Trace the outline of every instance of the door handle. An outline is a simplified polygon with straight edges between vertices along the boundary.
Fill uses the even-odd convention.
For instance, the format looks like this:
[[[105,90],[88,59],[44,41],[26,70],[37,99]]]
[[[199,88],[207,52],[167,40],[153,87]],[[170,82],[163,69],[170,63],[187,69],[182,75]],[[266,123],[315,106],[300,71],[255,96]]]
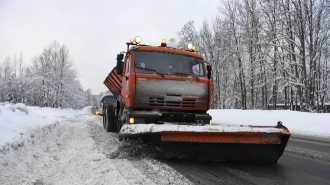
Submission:
[[[127,81],[129,77],[127,76],[125,76],[125,77]]]

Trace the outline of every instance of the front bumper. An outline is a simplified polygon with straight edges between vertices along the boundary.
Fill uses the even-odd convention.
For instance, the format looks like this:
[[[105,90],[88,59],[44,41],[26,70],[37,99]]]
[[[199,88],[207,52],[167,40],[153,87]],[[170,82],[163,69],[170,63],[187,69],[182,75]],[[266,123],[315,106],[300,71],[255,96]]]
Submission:
[[[191,124],[195,123],[200,124],[209,124],[212,119],[212,118],[209,114],[205,113],[185,113],[169,112],[149,111],[132,111],[134,112],[129,112],[127,115],[127,120],[130,120],[130,118],[134,118],[134,123],[163,123],[165,122],[183,124]]]

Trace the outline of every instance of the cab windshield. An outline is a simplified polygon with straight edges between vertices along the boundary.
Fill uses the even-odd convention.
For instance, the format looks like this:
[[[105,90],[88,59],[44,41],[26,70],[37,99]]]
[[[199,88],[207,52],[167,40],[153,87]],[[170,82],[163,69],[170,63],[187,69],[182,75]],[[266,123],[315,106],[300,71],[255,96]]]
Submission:
[[[154,51],[134,51],[134,71],[140,73],[152,73],[165,74],[169,74],[198,77],[205,77],[204,69],[203,66],[202,59],[190,56],[171,53],[167,53]]]

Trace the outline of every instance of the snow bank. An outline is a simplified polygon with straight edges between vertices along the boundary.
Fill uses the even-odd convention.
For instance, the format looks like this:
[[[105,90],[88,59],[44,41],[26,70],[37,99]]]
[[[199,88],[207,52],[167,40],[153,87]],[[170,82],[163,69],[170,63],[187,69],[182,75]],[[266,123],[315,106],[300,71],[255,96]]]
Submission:
[[[157,149],[153,146],[149,144],[147,144],[140,140],[132,140],[130,141],[124,141],[120,142],[118,147],[116,151],[110,153],[109,155],[111,159],[125,159],[134,160],[146,158],[154,158],[158,156],[159,156]]]
[[[83,114],[88,112],[88,108],[81,110],[65,109],[45,108],[25,106],[24,104],[20,103],[16,104],[6,103],[1,103],[0,106],[0,147],[6,144],[15,142],[29,135],[30,132],[36,129],[53,124],[57,123],[61,118],[61,116],[66,116],[79,114]]]
[[[286,110],[244,110],[222,109],[218,109],[216,110],[209,110],[208,112],[212,117],[214,125],[224,124],[241,125],[276,125],[278,121],[282,121],[283,125],[289,129],[291,133],[317,136],[330,137],[330,113],[311,113],[301,112]]]
[[[191,131],[200,132],[200,131],[207,132],[237,132],[243,131],[266,132],[279,132],[279,129],[271,128],[254,128],[248,127],[248,125],[263,126],[276,126],[278,121],[281,121],[283,125],[287,127],[292,134],[298,134],[316,136],[330,138],[330,113],[310,113],[285,110],[246,110],[224,109],[215,109],[207,111],[212,117],[212,126],[209,125],[201,126],[173,125],[165,125],[145,124],[137,126],[136,125],[124,126],[121,131],[122,134],[129,134],[136,133],[134,134],[149,132],[172,131]]]
[[[213,125],[204,127],[193,127],[194,129],[208,131],[217,130],[236,131],[250,128],[242,127],[238,127],[235,125],[260,125],[275,126],[279,120],[289,129],[291,133],[309,135],[328,137],[330,138],[330,113],[312,113],[298,112],[286,110],[240,110],[226,109],[224,110],[211,110],[207,112],[213,117]],[[67,116],[81,114],[91,114],[90,107],[86,107],[82,110],[66,109],[60,109],[45,107],[43,108],[26,106],[23,104],[0,103],[0,147],[7,143],[11,143],[19,140],[29,135],[33,130],[50,125],[55,124],[64,117]],[[185,130],[185,126],[169,125],[167,130]],[[157,132],[157,128],[153,125],[148,125],[144,128],[140,127],[142,133],[143,132],[152,129]]]

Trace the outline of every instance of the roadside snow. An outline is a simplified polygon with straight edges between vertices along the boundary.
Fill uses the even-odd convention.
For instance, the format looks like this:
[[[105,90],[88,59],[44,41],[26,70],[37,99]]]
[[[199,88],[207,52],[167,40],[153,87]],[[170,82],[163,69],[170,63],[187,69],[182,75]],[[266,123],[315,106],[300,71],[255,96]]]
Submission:
[[[155,124],[131,125],[125,125],[121,131],[122,134],[153,132],[168,131],[192,131],[215,132],[239,132],[243,131],[262,132],[280,132],[282,129],[270,128],[254,128],[248,127],[248,125],[261,126],[276,126],[278,121],[281,121],[283,125],[287,127],[292,134],[296,134],[307,135],[330,138],[330,113],[310,113],[285,110],[250,110],[220,109],[216,110],[215,109],[207,111],[212,117],[212,125],[198,126],[176,125],[159,125]]]
[[[289,129],[291,133],[298,134],[330,137],[330,113],[309,113],[284,110],[241,110],[227,109],[223,110],[219,110],[209,110],[208,112],[213,118],[213,125],[206,127],[192,127],[196,130],[201,129],[207,131],[217,130],[230,131],[249,129],[246,127],[237,127],[234,125],[258,125],[275,126],[278,121],[282,121],[283,125]],[[81,114],[90,113],[90,107],[87,107],[81,110],[45,108],[25,106],[24,104],[20,104],[0,103],[0,147],[9,144],[19,141],[30,135],[32,131],[46,126],[58,123],[63,117]],[[169,125],[167,130],[186,129],[183,126]],[[152,129],[157,130],[157,126],[147,125],[145,129],[140,126],[141,132]]]
[[[330,137],[330,113],[312,113],[298,112],[286,110],[239,110],[227,109],[223,110],[211,110],[207,112],[213,117],[213,125],[205,127],[191,127],[190,129],[209,131],[236,131],[250,129],[246,127],[237,127],[233,125],[258,125],[275,126],[278,121],[282,121],[283,125],[289,129],[291,133],[309,135]],[[4,145],[13,143],[23,139],[30,134],[33,130],[57,123],[66,116],[71,116],[88,113],[90,112],[90,107],[87,107],[82,110],[62,109],[31,107],[20,104],[0,103],[0,148]],[[169,125],[167,129],[170,130],[184,130],[185,126]],[[145,129],[140,126],[141,132],[152,129],[157,131],[157,126],[151,125],[147,125]]]
[[[168,184],[192,184],[189,180],[172,168],[167,165],[160,162],[152,157],[149,152],[148,146],[141,143],[119,142],[117,133],[107,133],[102,126],[102,117],[94,115],[87,109],[69,114],[73,110],[65,110],[61,113],[57,112],[59,110],[27,107],[29,111],[29,115],[36,114],[30,118],[44,117],[39,115],[47,115],[56,122],[51,125],[51,120],[41,128],[42,123],[33,125],[23,119],[29,120],[29,118],[15,110],[16,114],[18,120],[28,124],[23,126],[30,129],[29,134],[24,131],[25,138],[20,138],[12,139],[13,143],[19,143],[14,145],[12,143],[0,147],[0,184],[23,184],[27,185],[44,184],[78,184],[116,184],[120,185],[131,184],[145,184],[149,185]],[[12,108],[7,108],[1,107],[1,119],[6,120],[5,116],[12,115]],[[15,130],[8,130],[9,135],[14,136]],[[21,126],[24,124],[17,124]]]
[[[20,103],[18,104],[5,103],[1,103],[0,106],[0,147],[6,144],[12,143],[20,140],[26,137],[32,131],[36,129],[41,128],[45,126],[57,123],[64,116],[80,114],[86,113],[88,111],[88,107],[82,110],[65,109],[61,109],[33,107],[26,106]]]
[[[31,107],[19,104],[0,103],[0,184],[192,184],[184,176],[172,168],[154,158],[155,151],[142,143],[118,141],[118,134],[105,132],[102,126],[102,117],[91,114],[90,106],[82,110],[62,109]],[[292,133],[330,137],[330,114],[307,113],[290,111],[236,110],[210,110],[209,112],[213,118],[213,126],[193,127],[195,129],[204,129],[205,131],[220,130],[234,131],[238,128],[243,129],[250,129],[245,126],[241,128],[236,125],[260,125],[275,126],[280,120]],[[167,129],[186,129],[182,126],[169,125]],[[153,124],[151,128],[144,128],[158,130]]]
[[[286,110],[247,110],[221,109],[216,110],[209,110],[208,112],[212,117],[214,125],[228,124],[235,125],[260,125],[275,126],[278,121],[282,121],[282,124],[287,127],[292,134],[312,135],[313,136],[330,137],[330,113],[313,113],[301,112]]]

